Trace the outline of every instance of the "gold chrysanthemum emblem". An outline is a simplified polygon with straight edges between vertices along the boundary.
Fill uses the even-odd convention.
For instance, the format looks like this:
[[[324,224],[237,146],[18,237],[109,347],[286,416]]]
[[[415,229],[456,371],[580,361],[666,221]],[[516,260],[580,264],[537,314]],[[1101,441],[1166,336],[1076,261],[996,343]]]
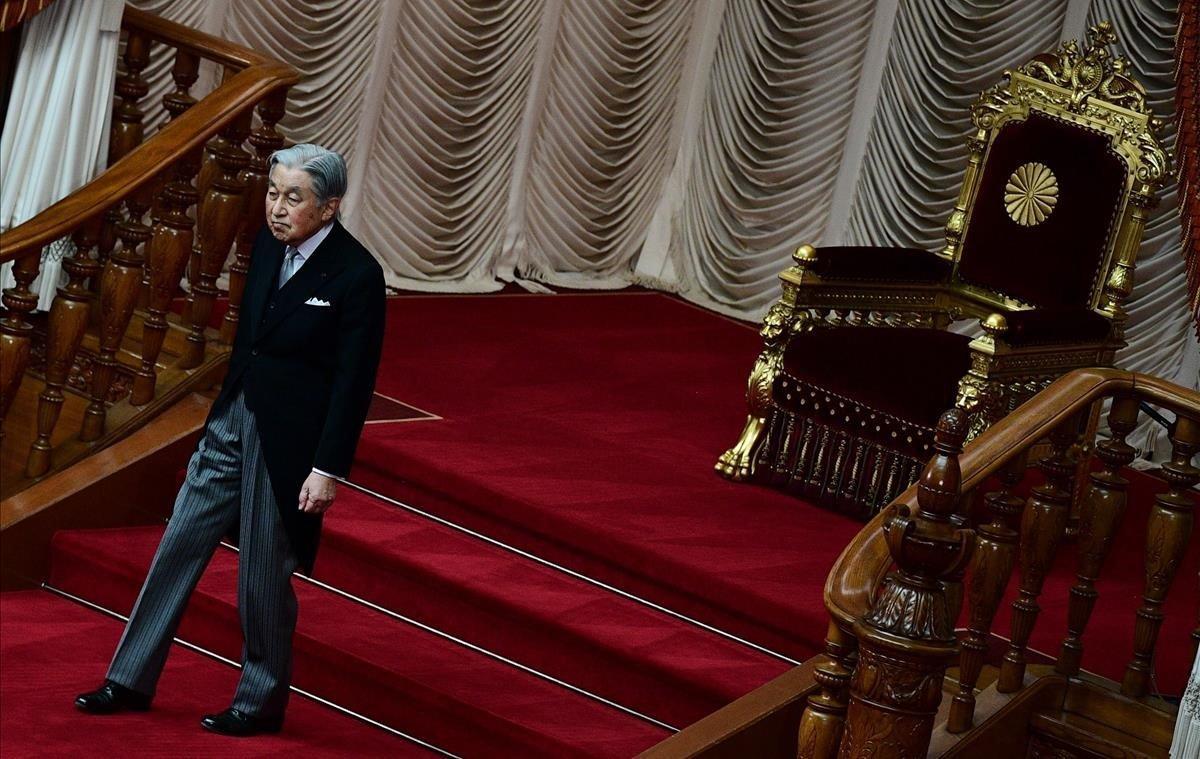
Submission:
[[[1006,185],[1004,197],[1005,207],[1010,217],[1019,224],[1025,226],[1034,226],[1045,220],[1052,212],[1057,202],[1059,190],[1057,179],[1047,165],[1035,161],[1019,166],[1010,177]]]

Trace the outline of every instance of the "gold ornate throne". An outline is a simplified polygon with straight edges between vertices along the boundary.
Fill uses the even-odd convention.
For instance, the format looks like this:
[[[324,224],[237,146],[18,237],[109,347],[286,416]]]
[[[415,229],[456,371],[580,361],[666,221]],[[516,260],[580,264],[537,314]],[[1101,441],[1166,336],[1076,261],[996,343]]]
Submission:
[[[1090,29],[1084,49],[1072,41],[1003,75],[1002,82],[982,93],[971,110],[974,129],[968,139],[969,156],[959,197],[946,226],[946,246],[936,253],[917,249],[801,246],[781,276],[782,296],[767,312],[760,331],[765,344],[748,380],[748,420],[738,442],[720,457],[716,469],[726,477],[766,482],[865,518],[913,483],[929,456],[939,413],[956,404],[967,412],[972,438],[1060,375],[1076,367],[1109,365],[1124,342],[1123,300],[1129,295],[1143,227],[1170,161],[1157,135],[1161,125],[1146,105],[1144,89],[1131,77],[1128,61],[1110,53],[1115,33],[1106,21]],[[947,330],[951,321],[980,318],[983,334],[974,340]]]

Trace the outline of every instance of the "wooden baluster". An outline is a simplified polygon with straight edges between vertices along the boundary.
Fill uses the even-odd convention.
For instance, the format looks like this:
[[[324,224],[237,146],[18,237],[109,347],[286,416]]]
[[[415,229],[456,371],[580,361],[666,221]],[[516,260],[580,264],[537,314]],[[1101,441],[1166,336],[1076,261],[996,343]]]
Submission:
[[[115,88],[117,99],[112,113],[108,161],[111,166],[141,144],[144,134],[144,116],[138,104],[149,91],[149,84],[142,74],[149,63],[149,40],[138,30],[130,30],[127,35],[123,59],[123,70],[116,79]]]
[[[93,297],[86,283],[100,271],[100,265],[90,254],[97,244],[102,217],[97,217],[79,226],[73,236],[75,253],[62,261],[69,278],[66,287],[59,288],[49,313],[45,378],[45,387],[39,398],[36,439],[32,444],[27,458],[26,473],[27,477],[39,477],[49,470],[51,462],[51,436],[57,424],[64,399],[63,391],[88,323],[90,307]]]
[[[217,153],[217,163],[221,171],[213,180],[206,196],[202,201],[197,223],[201,245],[201,256],[198,277],[192,280],[190,297],[191,307],[191,323],[185,352],[179,363],[180,368],[193,368],[203,363],[206,346],[205,332],[218,291],[215,283],[228,256],[238,225],[245,185],[239,174],[249,161],[249,155],[241,146],[249,131],[251,111],[247,110],[230,123],[223,132],[224,143]]]
[[[138,30],[129,30],[126,39],[121,71],[115,80],[115,91],[116,97],[111,118],[108,158],[108,166],[112,166],[140,144],[144,136],[144,115],[139,106],[139,102],[149,91],[149,83],[142,74],[149,63],[149,40]],[[119,206],[115,205],[105,214],[100,234],[98,263],[104,267],[111,255],[119,235],[118,227],[122,220]],[[92,277],[89,285],[93,292],[99,293],[101,277]]]
[[[1077,581],[1070,592],[1067,636],[1063,640],[1055,671],[1068,676],[1077,674],[1080,668],[1083,650],[1082,638],[1098,595],[1095,584],[1125,510],[1128,481],[1120,471],[1132,461],[1137,451],[1124,440],[1137,424],[1138,402],[1133,398],[1114,398],[1108,420],[1112,438],[1101,442],[1095,447],[1095,455],[1103,462],[1103,469],[1089,474],[1090,483],[1081,503]]]
[[[38,300],[37,294],[31,291],[31,284],[39,273],[42,251],[40,248],[29,252],[14,261],[12,273],[16,282],[14,286],[4,290],[0,298],[8,313],[0,323],[0,440],[3,440],[3,421],[18,389],[28,364],[31,348],[33,326],[28,322],[28,316],[35,310]]]
[[[147,195],[151,188],[145,186],[134,191],[126,200],[127,216],[118,226],[117,231],[121,244],[104,266],[100,279],[100,352],[94,366],[90,392],[91,399],[84,416],[79,439],[88,442],[99,439],[104,433],[108,398],[117,364],[116,356],[128,327],[136,304],[141,283],[145,255],[138,248],[150,238],[150,229],[142,220],[150,204]]]
[[[195,217],[198,220],[204,216],[206,200],[214,178],[221,171],[216,159],[217,152],[228,149],[229,145],[224,135],[220,134],[207,142],[201,154],[199,172],[196,177],[195,185],[198,198]],[[189,287],[200,280],[203,238],[203,229],[198,225],[194,232],[193,248],[188,262],[187,275]],[[194,301],[189,292],[189,298],[185,302],[181,315],[181,323],[192,324],[192,309]],[[221,84],[225,83],[238,72],[230,67],[223,67]]]
[[[1133,656],[1126,670],[1121,689],[1123,695],[1137,698],[1146,694],[1151,673],[1151,664],[1159,629],[1164,618],[1162,605],[1184,555],[1193,527],[1194,495],[1188,492],[1200,479],[1200,470],[1192,461],[1200,446],[1200,420],[1179,414],[1172,430],[1171,439],[1173,445],[1171,459],[1160,469],[1160,476],[1168,483],[1168,490],[1157,495],[1147,524],[1146,557],[1146,579],[1142,605],[1136,613]]]
[[[854,625],[861,652],[852,678],[849,708],[839,756],[848,759],[869,755],[914,757],[926,755],[941,692],[946,667],[958,647],[942,581],[971,558],[973,543],[972,531],[955,527],[951,520],[960,499],[961,475],[958,458],[967,429],[967,416],[958,408],[943,413],[937,427],[934,456],[924,470],[918,489],[916,513],[900,507],[885,524],[884,532],[892,558],[900,568],[887,576],[882,592],[870,610]]]
[[[130,403],[135,406],[144,405],[154,398],[157,375],[156,366],[168,327],[166,316],[172,300],[179,291],[179,284],[187,265],[192,245],[194,223],[187,210],[197,199],[191,183],[197,165],[196,156],[192,154],[179,160],[173,170],[174,177],[161,192],[160,212],[155,221],[150,242],[146,251],[146,265],[151,281],[151,293],[143,326],[141,363],[135,374]]]
[[[193,151],[176,162],[170,173],[170,177],[157,196],[151,240],[146,250],[146,278],[149,282],[149,293],[146,306],[148,312],[143,322],[142,361],[135,375],[130,402],[136,406],[148,403],[155,395],[156,365],[168,327],[166,315],[177,292],[192,249],[194,222],[187,211],[198,199],[192,183],[198,169],[199,151]],[[188,92],[198,77],[198,57],[179,49],[172,72],[177,89],[164,96],[163,103],[174,120],[197,101]]]
[[[831,759],[837,756],[844,728],[851,671],[849,659],[858,642],[831,622],[829,626],[825,647],[826,659],[815,667],[814,678],[821,687],[820,691],[809,696],[807,700],[807,706],[802,716],[798,733],[798,759]]]
[[[964,592],[964,580],[968,566],[964,564],[960,569],[948,575],[944,580],[950,617],[956,624],[961,614]],[[962,494],[957,511],[951,515],[951,522],[957,527],[970,527],[975,506],[976,492],[973,490]]]
[[[236,246],[235,259],[230,268],[229,287],[229,303],[221,325],[221,343],[232,345],[240,318],[240,309],[253,246],[258,232],[264,223],[264,202],[267,186],[268,161],[271,154],[282,146],[283,138],[275,126],[285,113],[286,91],[280,91],[268,97],[257,109],[261,120],[260,126],[250,134],[249,141],[255,152],[243,174],[246,187]]]
[[[1067,451],[1076,439],[1080,417],[1075,416],[1050,433],[1051,452],[1037,463],[1047,480],[1035,488],[1025,508],[1022,521],[1019,553],[1020,571],[1020,594],[1012,605],[1011,643],[1003,658],[997,689],[1001,693],[1014,692],[1022,688],[1026,664],[1025,651],[1040,610],[1037,600],[1058,545],[1064,535],[1070,508],[1074,464],[1067,458]]]
[[[117,228],[123,217],[120,211],[119,204],[115,205],[103,214],[98,241],[96,263],[102,270],[109,260],[116,246],[117,240]],[[88,282],[88,289],[95,294],[99,295],[101,276],[92,276]],[[90,317],[96,324],[99,316],[98,310],[92,309]]]
[[[214,181],[222,172],[218,157],[223,152],[228,152],[232,146],[225,132],[220,132],[206,143],[201,158],[200,168],[196,180],[196,188],[200,198],[201,207],[197,213],[203,213],[203,206]],[[222,74],[222,85],[237,72],[229,68],[224,68]]]
[[[952,701],[946,729],[952,733],[964,732],[972,726],[975,706],[974,690],[982,669],[992,625],[1015,564],[1018,539],[1017,529],[1024,506],[1024,500],[1012,492],[1027,472],[1027,451],[1023,451],[1004,466],[1000,474],[1001,488],[984,496],[984,509],[991,522],[979,527],[971,572],[968,634],[961,643],[959,689]]]

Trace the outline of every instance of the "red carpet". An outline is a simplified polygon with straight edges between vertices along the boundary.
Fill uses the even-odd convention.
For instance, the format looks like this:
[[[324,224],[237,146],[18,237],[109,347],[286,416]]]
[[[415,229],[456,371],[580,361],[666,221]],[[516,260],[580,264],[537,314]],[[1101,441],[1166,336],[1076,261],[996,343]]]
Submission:
[[[4,694],[0,716],[0,754],[13,757],[50,756],[152,756],[293,757],[298,755],[419,757],[435,755],[414,744],[298,696],[292,698],[284,733],[246,741],[214,735],[199,727],[200,716],[226,707],[237,681],[238,670],[177,646],[169,659],[164,676],[164,685],[150,712],[102,717],[83,715],[72,706],[73,695],[96,686],[123,628],[120,622],[43,591],[0,593],[0,693]]]
[[[301,612],[295,642],[294,684],[352,710],[457,753],[472,755],[535,756],[631,756],[665,738],[670,733],[592,700],[576,696],[559,687],[304,582],[295,581]],[[111,530],[67,531],[56,534],[51,584],[115,611],[129,613],[162,530],[153,527]],[[219,550],[200,584],[179,631],[179,636],[229,658],[240,657],[241,639],[236,607],[236,553]]]
[[[761,343],[755,330],[660,294],[618,294],[531,297],[396,298],[389,301],[388,345],[377,390],[444,418],[438,421],[373,425],[364,433],[353,478],[373,489],[483,531],[800,659],[820,648],[827,623],[821,591],[829,566],[860,524],[766,488],[726,482],[711,471],[715,457],[735,439],[745,417],[742,387]],[[1110,565],[1090,633],[1087,665],[1119,677],[1126,653],[1094,663],[1094,652],[1129,651],[1136,594],[1140,593],[1143,522],[1130,513],[1120,555]],[[1174,666],[1188,657],[1197,599],[1176,587],[1164,630],[1158,674],[1164,692],[1187,669]],[[1048,610],[1034,637],[1034,644],[1055,652],[1066,625],[1059,618],[1074,571],[1073,553],[1064,550],[1042,603]],[[1196,583],[1195,545],[1179,584]],[[1006,612],[996,629],[1008,629]]]
[[[343,488],[336,509],[327,520],[316,578],[464,639],[486,645],[491,650],[676,726],[686,726],[787,670],[788,664],[595,586],[354,491]]]
[[[826,624],[821,592],[831,560],[862,525],[838,514],[802,507],[796,500],[768,489],[725,482],[712,471],[717,454],[733,443],[744,421],[743,386],[761,342],[755,330],[659,294],[619,294],[529,297],[396,298],[389,301],[388,345],[376,390],[442,417],[440,421],[368,426],[360,445],[353,479],[383,493],[416,504],[797,658],[805,659],[821,647]]]

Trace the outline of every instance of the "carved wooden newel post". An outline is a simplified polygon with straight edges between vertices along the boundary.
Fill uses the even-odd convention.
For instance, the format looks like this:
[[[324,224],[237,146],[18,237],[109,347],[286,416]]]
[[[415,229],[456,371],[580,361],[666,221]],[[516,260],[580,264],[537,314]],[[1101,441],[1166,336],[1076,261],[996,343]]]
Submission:
[[[956,527],[951,520],[960,498],[961,480],[958,458],[967,429],[966,416],[959,408],[944,412],[937,427],[934,456],[924,470],[918,487],[918,509],[914,514],[902,506],[883,527],[890,552],[899,569],[889,575],[873,608],[854,626],[861,650],[851,684],[851,696],[840,756],[847,759],[863,756],[886,757],[923,757],[926,753],[941,695],[945,668],[956,651],[956,641],[943,580],[968,562],[973,548],[973,531]]]

